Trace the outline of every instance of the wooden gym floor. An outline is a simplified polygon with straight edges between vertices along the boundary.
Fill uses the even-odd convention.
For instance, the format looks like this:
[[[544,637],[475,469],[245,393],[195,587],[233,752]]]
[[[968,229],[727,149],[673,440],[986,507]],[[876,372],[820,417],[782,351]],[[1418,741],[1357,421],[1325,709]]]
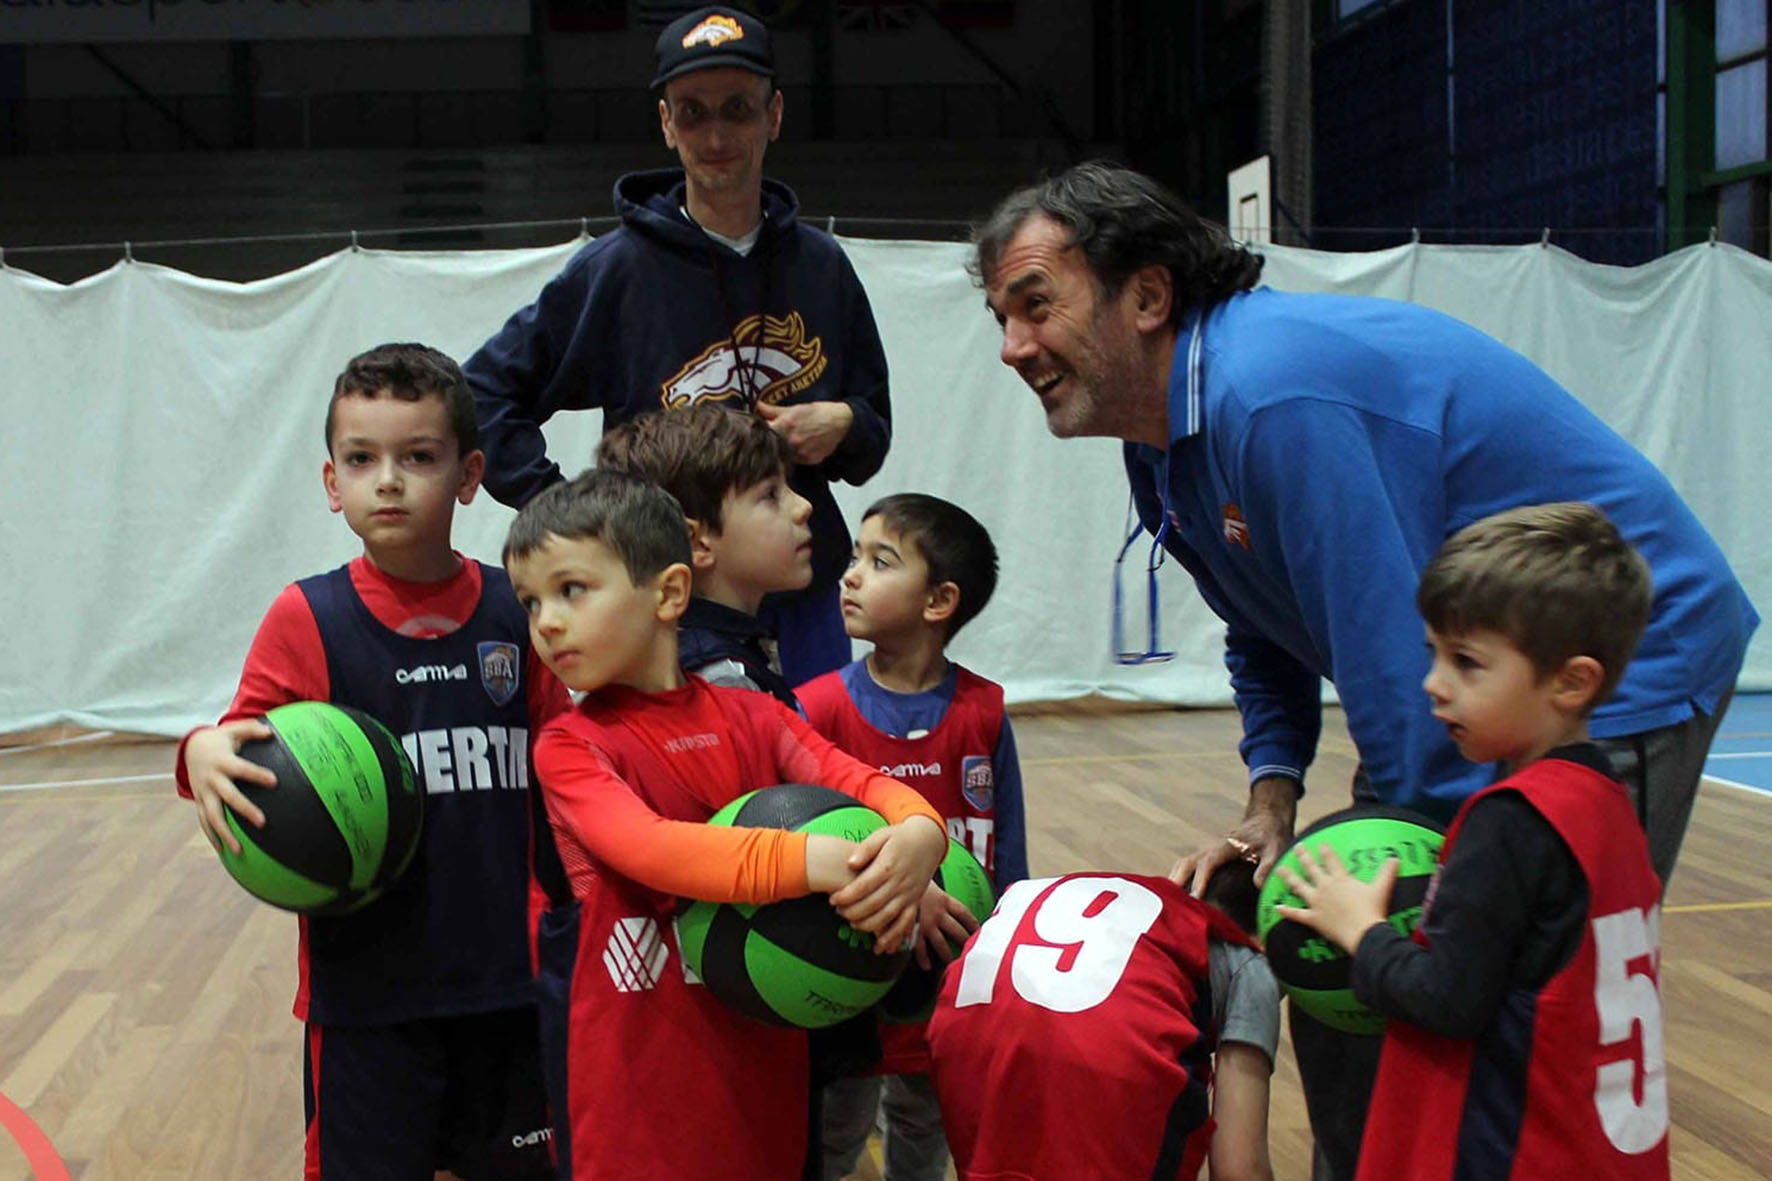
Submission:
[[[65,1176],[85,1181],[292,1179],[300,1172],[299,1027],[288,1012],[294,984],[294,920],[252,900],[228,881],[169,782],[172,744],[157,740],[41,734],[1,741],[0,797],[0,1175],[4,1181],[32,1176],[28,1155],[65,1162]],[[1772,798],[1708,783],[1702,794],[1661,924],[1675,1178],[1710,1181],[1772,1176],[1772,867]],[[1176,855],[1222,830],[1237,812],[1243,772],[1234,748],[1239,726],[1233,712],[1127,709],[1097,703],[1031,707],[1015,711],[1028,803],[1032,867],[1038,875],[1105,868],[1164,873]],[[1273,1090],[1271,1143],[1277,1178],[1308,1176],[1308,1132],[1294,1066],[1283,1042]],[[1342,805],[1354,753],[1332,712],[1301,821]],[[877,1145],[860,1176],[877,1177]]]

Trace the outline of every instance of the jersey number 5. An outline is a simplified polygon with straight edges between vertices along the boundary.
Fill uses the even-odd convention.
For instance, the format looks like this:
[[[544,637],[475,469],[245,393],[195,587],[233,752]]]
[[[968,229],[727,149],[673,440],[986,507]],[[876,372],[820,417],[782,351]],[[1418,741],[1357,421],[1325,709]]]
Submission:
[[[1604,1047],[1629,1043],[1633,1029],[1640,1029],[1641,1061],[1630,1059],[1605,1063],[1597,1071],[1594,1102],[1607,1138],[1621,1153],[1638,1154],[1654,1148],[1668,1132],[1669,1114],[1661,1003],[1655,979],[1648,971],[1631,971],[1632,962],[1646,958],[1652,966],[1659,960],[1659,910],[1653,907],[1646,913],[1635,908],[1595,918],[1592,923],[1596,949],[1595,1001],[1599,1020],[1599,1040]],[[1636,1077],[1641,1068],[1641,1103],[1636,1100]]]
[[[1011,886],[966,953],[955,1001],[956,1009],[990,1002],[1006,960],[1015,993],[1030,1003],[1058,1012],[1081,1012],[1099,1004],[1111,995],[1127,966],[1138,940],[1160,917],[1164,903],[1158,895],[1139,883],[1113,877],[1024,880]],[[1031,935],[1042,942],[1015,942],[1031,912]]]

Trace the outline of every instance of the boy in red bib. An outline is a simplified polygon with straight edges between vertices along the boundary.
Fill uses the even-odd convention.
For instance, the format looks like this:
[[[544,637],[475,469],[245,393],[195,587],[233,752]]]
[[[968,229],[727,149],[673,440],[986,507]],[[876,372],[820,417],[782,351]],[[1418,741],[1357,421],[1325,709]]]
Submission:
[[[1281,910],[1349,950],[1356,997],[1390,1019],[1359,1159],[1361,1179],[1600,1177],[1648,1181],[1669,1177],[1667,1077],[1663,1052],[1658,933],[1661,886],[1628,796],[1587,734],[1587,716],[1617,684],[1648,619],[1651,597],[1649,568],[1598,510],[1584,503],[1524,507],[1484,519],[1454,535],[1425,570],[1417,597],[1434,660],[1423,686],[1462,754],[1474,762],[1498,762],[1503,779],[1466,800],[1448,831],[1419,931],[1411,941],[1383,921],[1397,865],[1392,861],[1368,884],[1351,877],[1326,848],[1320,861],[1301,850],[1302,875],[1285,876],[1306,906]]]
[[[1171,879],[1130,874],[1081,873],[1014,884],[945,976],[929,1032],[935,1081],[961,1181],[1072,1181],[1077,1178],[1149,1181],[1193,1181],[1209,1158],[1212,1181],[1273,1181],[1266,1143],[1269,1084],[1279,1031],[1279,995],[1268,965],[1240,924],[1254,922],[1253,864],[1245,862],[1221,870],[1208,889],[1213,904],[1193,898]]]
[[[949,835],[969,850],[990,875],[997,895],[1028,875],[1019,764],[1001,687],[946,659],[945,650],[955,633],[982,610],[991,597],[997,578],[997,554],[986,529],[964,509],[929,495],[903,494],[887,497],[867,509],[842,587],[842,611],[847,635],[875,645],[866,657],[799,687],[798,696],[810,723],[842,750],[912,785],[942,813]],[[929,1052],[922,1024],[881,1024],[883,1059],[876,1073],[837,1081],[825,1090],[824,1181],[836,1181],[853,1171],[882,1104],[885,1117],[885,1181],[941,1181],[949,1158],[939,1106],[928,1078]],[[962,918],[948,918],[951,932],[963,938]]]
[[[913,790],[839,752],[782,703],[754,691],[715,687],[680,670],[676,628],[690,600],[691,531],[676,502],[664,490],[625,473],[602,468],[547,490],[523,508],[507,537],[504,558],[537,651],[567,686],[585,694],[576,707],[542,729],[534,750],[538,779],[571,890],[544,915],[541,938],[542,1034],[562,1181],[639,1181],[683,1177],[793,1178],[801,1172],[807,1147],[809,1080],[805,1033],[756,1023],[714,1000],[684,966],[672,924],[679,897],[760,903],[825,891],[848,923],[894,949],[913,934],[922,898],[947,845],[939,817]],[[891,824],[860,843],[781,830],[708,826],[707,817],[743,793],[782,782],[815,782],[858,797]]]

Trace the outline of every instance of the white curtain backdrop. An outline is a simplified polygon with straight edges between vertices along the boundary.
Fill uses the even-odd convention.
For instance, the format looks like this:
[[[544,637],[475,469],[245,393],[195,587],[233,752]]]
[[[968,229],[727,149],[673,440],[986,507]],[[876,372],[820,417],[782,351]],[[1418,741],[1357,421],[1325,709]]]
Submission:
[[[68,287],[0,268],[0,620],[7,656],[0,668],[0,734],[59,723],[172,735],[218,715],[229,700],[257,620],[283,584],[353,557],[356,538],[324,507],[322,418],[333,378],[350,355],[385,340],[422,340],[463,359],[567,261],[577,242],[541,250],[424,253],[345,250],[293,273],[238,285],[129,261]],[[997,359],[999,332],[963,269],[967,248],[955,243],[844,241],[870,294],[892,364],[895,441],[885,468],[867,487],[839,492],[851,522],[875,495],[924,490],[967,505],[996,536],[1004,568],[996,600],[955,642],[954,657],[1005,684],[1013,702],[1088,694],[1192,705],[1228,703],[1221,628],[1171,562],[1161,575],[1163,643],[1179,652],[1171,664],[1121,668],[1108,655],[1112,560],[1123,537],[1127,493],[1114,442],[1052,440],[1033,396]],[[1425,303],[1466,320],[1532,357],[1664,469],[1723,547],[1762,612],[1772,603],[1772,538],[1762,477],[1772,435],[1772,263],[1727,246],[1695,246],[1636,269],[1591,265],[1555,248],[1415,246],[1360,256],[1270,247],[1266,279],[1278,288],[1370,294]],[[458,516],[457,547],[495,563],[511,513],[484,496]],[[601,417],[581,412],[548,424],[550,451],[571,472],[592,453]],[[1750,655],[1742,686],[1772,688],[1772,641],[1764,628]],[[1132,606],[1142,612],[1142,562],[1130,560]]]

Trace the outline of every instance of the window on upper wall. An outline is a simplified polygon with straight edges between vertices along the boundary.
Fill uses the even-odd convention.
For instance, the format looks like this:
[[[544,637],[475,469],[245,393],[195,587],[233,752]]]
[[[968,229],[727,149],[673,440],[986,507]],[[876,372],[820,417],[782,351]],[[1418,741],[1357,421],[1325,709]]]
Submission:
[[[1766,0],[1718,0],[1716,7],[1715,46],[1716,59],[1721,64],[1765,49],[1767,42],[1767,21]]]
[[[1769,156],[1768,55],[1768,15],[1772,0],[1715,0],[1714,170],[1722,172],[1767,162]],[[1750,176],[1717,189],[1719,239],[1763,254],[1767,250],[1768,176]]]
[[[1344,20],[1375,4],[1385,2],[1385,0],[1335,0],[1335,12],[1337,20]]]
[[[1721,171],[1764,160],[1767,156],[1766,120],[1767,108],[1767,60],[1762,58],[1717,72],[1715,84],[1715,168]]]

